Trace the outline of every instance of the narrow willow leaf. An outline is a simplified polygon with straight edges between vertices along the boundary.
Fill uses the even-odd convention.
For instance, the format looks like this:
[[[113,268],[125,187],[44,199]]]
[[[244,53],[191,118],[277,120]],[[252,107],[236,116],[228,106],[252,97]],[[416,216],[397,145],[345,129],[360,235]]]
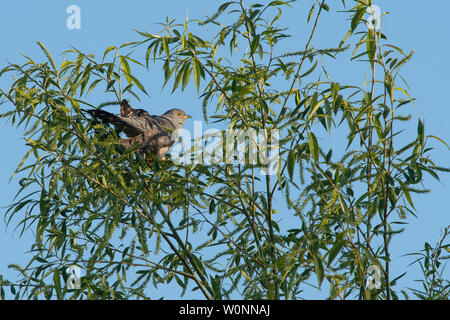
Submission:
[[[146,92],[145,88],[139,80],[135,77],[130,74],[130,77],[135,85],[142,91],[147,95],[148,95],[147,90]]]
[[[111,46],[109,47],[105,50],[102,60],[103,62],[105,58],[108,53],[113,50],[117,48],[115,46]]]
[[[47,192],[44,190],[43,189],[41,193],[40,204],[40,212],[42,216],[47,216],[49,212],[51,206],[50,202],[48,198]]]
[[[406,190],[403,190],[405,196],[408,202],[411,206],[414,210],[415,209],[412,199],[410,195],[410,192],[409,191],[405,189]]]
[[[168,46],[167,39],[165,36],[163,39],[162,37],[162,42],[163,48],[168,59],[170,56],[169,48]]]
[[[314,269],[317,277],[318,283],[318,285],[320,288],[324,278],[324,268],[321,260],[317,255],[313,255],[313,260],[315,268]]]
[[[102,79],[97,79],[93,81],[89,87],[86,93],[86,95],[92,91]]]
[[[106,91],[110,90],[114,85],[116,81],[115,79],[112,80],[107,83]]]
[[[315,161],[317,162],[319,158],[319,151],[318,142],[316,137],[313,132],[308,132],[309,144],[310,152],[314,160]]]
[[[325,100],[323,99],[317,102],[316,103],[312,108],[307,118],[307,121],[310,121],[317,111],[321,106],[324,102]]]
[[[57,296],[58,299],[61,299],[62,297],[61,284],[60,277],[60,273],[58,269],[55,269],[53,273],[53,281],[55,289]]]
[[[210,202],[209,209],[209,214],[212,214],[213,213],[215,208],[216,208],[216,204],[213,198]]]
[[[324,1],[321,6],[324,10],[328,12],[330,8],[329,7]]]
[[[438,137],[433,135],[429,135],[426,137],[435,139],[437,140],[446,146],[448,150],[449,149],[450,151],[450,147],[449,146],[445,141]]]
[[[199,92],[200,84],[201,70],[201,66],[197,59],[195,58],[191,61],[193,61],[193,76],[194,80],[197,90],[197,92]]]
[[[124,56],[120,56],[120,62],[126,78],[128,83],[128,84],[132,84],[132,78],[130,77],[131,73],[130,67],[126,57]]]
[[[314,12],[315,6],[315,2],[310,9],[309,12],[307,19],[307,22],[309,22]]]
[[[362,7],[358,9],[354,15],[351,22],[351,32],[353,33],[354,31],[357,27],[362,18],[363,17],[366,10],[366,8],[364,7]]]
[[[55,63],[51,55],[47,49],[42,43],[38,41],[37,43],[44,52],[48,59],[51,64],[52,67],[55,72],[57,70],[56,67]]]
[[[213,22],[226,10],[228,6],[234,3],[236,3],[235,1],[231,1],[229,2],[223,3],[218,9],[218,10],[214,15],[210,17],[205,21],[202,22],[202,24],[207,24],[211,22]]]
[[[291,180],[292,180],[294,171],[294,167],[296,159],[296,153],[294,150],[290,150],[288,155],[287,164],[288,173]]]
[[[300,78],[306,77],[308,75],[314,71],[317,65],[318,61],[319,60],[316,60],[313,66],[307,71],[300,76]]]
[[[250,57],[251,56],[253,56],[258,47],[260,40],[260,35],[256,35],[253,39],[251,43]]]
[[[174,84],[172,89],[172,93],[177,89],[182,81],[184,73],[186,69],[187,64],[185,63],[183,63],[179,68],[176,73],[174,79]]]
[[[186,61],[186,65],[185,69],[183,73],[182,82],[182,90],[184,90],[188,83],[189,83],[192,71],[193,68],[191,68],[190,61]]]
[[[386,46],[394,49],[401,53],[403,55],[405,55],[404,51],[400,48],[396,46],[389,44],[385,44],[382,46]]]
[[[423,122],[419,119],[418,121],[417,132],[419,140],[421,145],[423,145],[424,141],[424,127]]]
[[[291,7],[291,4],[290,6],[289,1],[272,1],[272,3],[271,1],[267,7],[274,6],[278,6],[285,5]]]
[[[295,96],[295,100],[296,106],[299,106],[301,102],[301,95],[299,90],[297,90]]]
[[[367,56],[371,63],[371,67],[373,67],[373,62],[375,58],[376,49],[376,45],[375,34],[373,31],[369,30],[369,31],[367,34],[366,46],[367,50]]]
[[[328,265],[331,265],[334,260],[340,252],[342,248],[345,243],[346,242],[342,240],[342,235],[339,240],[338,238],[335,243],[331,249],[330,250],[328,256],[328,262],[327,260]]]

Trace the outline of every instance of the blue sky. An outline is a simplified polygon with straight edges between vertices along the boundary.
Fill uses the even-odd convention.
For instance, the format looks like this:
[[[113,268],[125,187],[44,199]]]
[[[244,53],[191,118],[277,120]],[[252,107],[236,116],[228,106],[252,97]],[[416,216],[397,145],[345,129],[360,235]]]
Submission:
[[[0,37],[1,41],[0,68],[5,66],[6,60],[16,63],[23,62],[22,53],[37,59],[45,59],[35,41],[42,41],[59,63],[63,60],[57,55],[72,45],[84,51],[100,56],[107,47],[138,39],[134,29],[157,33],[162,28],[155,23],[165,20],[166,16],[183,21],[187,14],[191,18],[202,18],[206,13],[212,14],[223,1],[212,0],[208,1],[200,0],[181,1],[172,0],[158,1],[107,1],[103,0],[89,1],[85,0],[59,1],[50,0],[32,1],[18,0],[2,3],[2,18],[0,22]],[[415,55],[404,68],[402,73],[406,78],[416,101],[416,109],[412,115],[424,117],[427,134],[433,134],[450,142],[450,110],[447,95],[450,83],[450,61],[447,56],[450,51],[450,21],[448,17],[450,2],[441,0],[429,1],[385,0],[373,1],[384,11],[390,12],[383,19],[383,29],[391,43],[403,48],[406,53],[415,49]],[[425,241],[434,242],[438,240],[442,228],[450,224],[448,200],[450,193],[450,175],[443,175],[440,182],[427,178],[427,186],[433,192],[415,197],[418,218],[409,218],[407,231],[393,240],[393,252],[412,252],[421,250]],[[0,121],[1,147],[4,151],[0,161],[0,212],[2,217],[6,207],[12,200],[17,190],[17,179],[9,182],[9,178],[26,151],[21,129],[14,129],[4,121]],[[154,114],[175,106],[181,107],[196,118],[201,119],[201,103],[194,89],[172,95],[169,90],[161,91],[161,69],[150,69],[143,79],[143,84],[150,90],[150,97],[143,97],[141,107],[149,106]],[[0,219],[0,273],[12,278],[13,274],[6,268],[9,263],[23,264],[28,261],[25,255],[33,235],[26,234],[20,239],[18,231],[14,232],[14,222],[8,228]],[[336,46],[347,30],[350,23],[346,18],[349,14],[336,12],[342,9],[339,1],[334,1],[340,5],[331,5],[331,11],[322,17],[312,45],[318,48]],[[311,2],[301,0],[286,12],[284,24],[289,26],[294,37],[289,44],[292,50],[301,50],[310,28],[304,29],[304,19]],[[337,59],[330,67],[333,77],[344,83],[355,81],[360,85],[363,78],[348,60]],[[81,9],[81,30],[70,30],[66,28],[67,6],[77,4]],[[434,161],[443,166],[450,166],[450,150],[435,142]],[[398,274],[406,271],[414,273],[413,267],[407,267],[413,258],[397,255],[394,270]],[[0,87],[4,89],[8,82],[0,78]],[[414,286],[411,282],[404,282],[404,286]]]

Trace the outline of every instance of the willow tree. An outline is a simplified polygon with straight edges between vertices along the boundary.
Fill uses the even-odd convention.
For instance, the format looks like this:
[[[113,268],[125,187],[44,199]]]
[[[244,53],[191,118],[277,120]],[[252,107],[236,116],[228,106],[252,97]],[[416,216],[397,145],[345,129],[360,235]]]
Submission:
[[[43,43],[38,43],[45,55],[44,63],[27,56],[24,65],[10,63],[0,72],[0,76],[13,78],[10,89],[1,89],[3,114],[13,126],[25,128],[26,152],[15,173],[19,180],[17,196],[6,212],[6,221],[19,216],[18,228],[34,231],[33,257],[26,266],[10,265],[21,273],[17,281],[2,280],[2,297],[7,286],[19,298],[127,299],[157,297],[152,289],[174,282],[181,295],[194,289],[206,299],[289,299],[308,298],[305,287],[312,282],[330,298],[390,299],[399,297],[396,281],[401,275],[391,273],[391,239],[402,231],[396,224],[417,213],[414,207],[414,194],[426,192],[422,186],[426,174],[438,179],[438,172],[447,170],[433,163],[427,141],[440,138],[425,133],[424,122],[419,120],[413,131],[404,124],[414,120],[408,113],[414,101],[399,70],[413,55],[388,42],[370,1],[342,1],[343,19],[349,20],[349,28],[342,33],[342,41],[329,48],[314,48],[313,43],[323,15],[332,14],[326,0],[311,2],[305,27],[309,29],[306,41],[288,50],[283,42],[291,36],[283,20],[283,10],[295,5],[294,1],[277,1],[246,6],[243,1],[225,2],[212,16],[179,24],[168,18],[159,34],[138,31],[139,40],[107,48],[100,58],[73,48],[65,52],[63,62],[58,66]],[[214,122],[220,129],[261,130],[267,140],[279,133],[279,156],[273,173],[261,175],[267,167],[260,159],[255,163],[216,163],[161,161],[149,162],[119,144],[119,131],[85,117],[80,108],[99,108],[118,105],[123,98],[138,101],[148,90],[136,74],[137,69],[148,69],[152,75],[161,67],[165,82],[160,85],[176,90],[197,89],[204,122]],[[361,86],[347,85],[326,70],[329,62],[350,64],[361,77]],[[336,135],[345,139],[346,148],[337,143],[320,143]],[[448,296],[448,283],[440,281],[441,297]],[[93,105],[91,97],[105,97],[100,105]]]

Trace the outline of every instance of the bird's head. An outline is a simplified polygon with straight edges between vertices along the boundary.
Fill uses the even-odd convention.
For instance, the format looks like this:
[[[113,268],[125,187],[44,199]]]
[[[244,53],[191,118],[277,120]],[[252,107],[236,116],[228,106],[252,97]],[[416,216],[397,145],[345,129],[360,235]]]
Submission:
[[[191,118],[192,118],[190,115],[186,115],[184,111],[180,109],[176,108],[174,108],[164,113],[164,116],[168,118],[175,124],[177,124],[181,126],[185,123],[186,119]]]

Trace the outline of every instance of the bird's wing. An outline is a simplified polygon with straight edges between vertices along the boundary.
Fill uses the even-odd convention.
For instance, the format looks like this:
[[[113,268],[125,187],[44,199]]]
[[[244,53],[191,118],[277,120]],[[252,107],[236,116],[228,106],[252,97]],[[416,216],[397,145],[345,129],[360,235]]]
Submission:
[[[121,117],[106,111],[97,109],[93,109],[89,110],[82,110],[89,114],[93,117],[99,119],[104,122],[113,124],[118,130],[125,132],[127,136],[135,136],[140,134],[144,132],[146,127],[146,123],[145,118],[141,118],[135,117],[131,118]]]
[[[148,115],[140,118],[143,124],[143,130],[148,136],[152,136],[161,134],[163,132],[170,133],[170,134],[177,128],[175,124],[169,119],[163,116]]]
[[[142,109],[133,109],[128,113],[126,117],[116,115],[106,111],[98,109],[92,109],[88,110],[83,110],[95,118],[97,118],[106,123],[111,123],[119,130],[124,132],[129,137],[134,137],[145,132],[147,136],[151,136],[159,134],[162,132],[171,132],[176,129],[176,125],[171,120],[166,117],[162,116],[151,115],[146,111]]]

